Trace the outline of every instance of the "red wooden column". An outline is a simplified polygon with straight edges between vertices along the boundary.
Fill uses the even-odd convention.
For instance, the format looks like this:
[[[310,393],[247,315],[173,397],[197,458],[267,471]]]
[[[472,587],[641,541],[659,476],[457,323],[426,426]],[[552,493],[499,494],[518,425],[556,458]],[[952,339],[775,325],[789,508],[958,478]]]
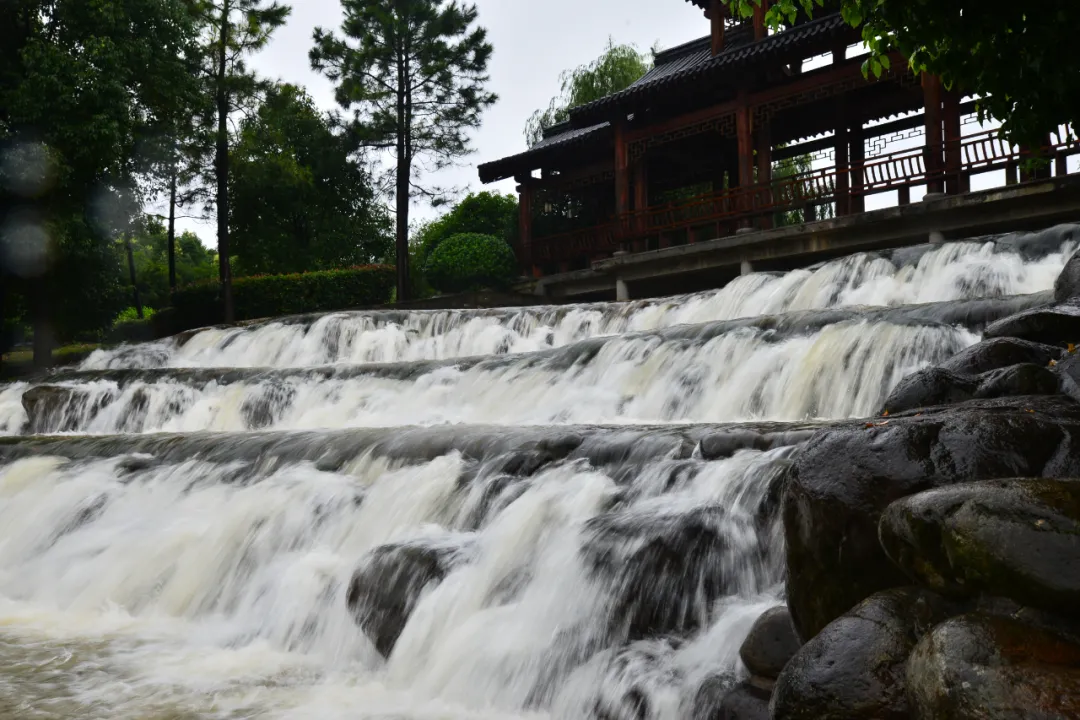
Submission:
[[[614,123],[614,147],[615,157],[614,161],[615,183],[615,209],[616,221],[620,230],[630,210],[630,174],[628,164],[628,152],[626,138],[626,124],[625,119],[621,118]]]
[[[749,188],[753,185],[754,159],[752,131],[752,112],[743,95],[742,102],[736,110],[737,153],[738,157],[738,184],[740,189],[738,210],[748,210],[750,206]],[[740,227],[748,227],[748,222],[741,222]]]
[[[769,8],[769,0],[760,0],[760,5],[755,6],[753,18],[753,22],[755,41],[763,40],[767,35],[768,29],[765,20],[765,16]]]
[[[861,120],[851,124],[849,132],[850,158],[850,187],[851,191],[849,209],[851,213],[861,213],[865,211],[865,196],[863,192],[865,185],[864,169],[865,161],[865,134]]]
[[[633,207],[637,221],[634,226],[633,252],[639,252],[645,250],[645,235],[647,231],[647,219],[644,213],[648,206],[647,164],[644,154],[635,161],[633,168],[633,183],[634,187],[633,200]]]
[[[537,278],[543,276],[540,268],[532,264],[532,210],[534,187],[531,176],[516,176],[515,180],[519,183],[517,189],[519,196],[519,240],[520,248],[519,263],[526,274]]]
[[[757,183],[764,186],[762,192],[757,195],[757,199],[763,204],[771,207],[773,200],[771,190],[767,187],[771,184],[772,178],[771,130],[768,123],[763,121],[755,132],[756,158],[756,177]],[[772,228],[772,217],[769,213],[761,217],[760,225],[762,229]]]
[[[928,192],[935,192],[940,193],[944,191],[942,176],[944,169],[943,140],[943,119],[942,90],[940,79],[936,76],[924,73],[922,77],[922,84],[924,96],[926,133],[926,143],[925,158],[927,175],[933,179],[928,184]]]
[[[713,56],[717,55],[723,50],[725,42],[725,29],[726,7],[721,0],[710,0],[709,8],[707,13],[711,23],[711,52]]]
[[[946,176],[946,193],[951,194],[960,194],[966,191],[962,168],[962,145],[961,138],[962,132],[960,107],[961,99],[960,93],[954,89],[942,92],[943,137],[944,143],[944,164]]]
[[[837,216],[847,215],[851,213],[850,176],[850,136],[848,122],[848,114],[845,100],[842,96],[837,99],[834,144],[835,176],[835,199]]]

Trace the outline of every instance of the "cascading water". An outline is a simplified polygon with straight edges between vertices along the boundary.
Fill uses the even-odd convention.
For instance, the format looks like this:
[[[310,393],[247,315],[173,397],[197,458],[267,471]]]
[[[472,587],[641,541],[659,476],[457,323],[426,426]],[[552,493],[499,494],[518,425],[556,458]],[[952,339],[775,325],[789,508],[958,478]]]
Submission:
[[[190,333],[183,338],[95,353],[78,369],[0,389],[0,517],[0,718],[566,718],[691,718],[695,697],[705,685],[732,683],[744,672],[737,650],[755,618],[782,598],[783,545],[777,513],[779,482],[799,444],[821,422],[874,413],[900,377],[973,344],[986,322],[1041,300],[1073,247],[1030,236],[854,256],[806,271],[746,276],[717,292],[650,301],[500,311],[345,313]]]

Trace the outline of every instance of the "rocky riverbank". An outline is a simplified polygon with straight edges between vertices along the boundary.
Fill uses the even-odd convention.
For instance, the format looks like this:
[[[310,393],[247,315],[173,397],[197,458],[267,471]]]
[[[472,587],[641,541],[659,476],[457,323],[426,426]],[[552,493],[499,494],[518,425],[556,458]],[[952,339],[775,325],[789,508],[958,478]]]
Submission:
[[[1080,717],[1080,358],[1080,257],[1073,256],[1055,287],[1055,303],[1002,319],[986,329],[985,340],[937,367],[916,372],[894,390],[878,420],[820,430],[806,443],[784,479],[783,523],[787,552],[787,599],[794,631],[802,643],[771,682],[752,660],[772,645],[752,632],[743,648],[744,663],[755,677],[698,714],[701,719],[850,720],[918,719],[953,720]]]

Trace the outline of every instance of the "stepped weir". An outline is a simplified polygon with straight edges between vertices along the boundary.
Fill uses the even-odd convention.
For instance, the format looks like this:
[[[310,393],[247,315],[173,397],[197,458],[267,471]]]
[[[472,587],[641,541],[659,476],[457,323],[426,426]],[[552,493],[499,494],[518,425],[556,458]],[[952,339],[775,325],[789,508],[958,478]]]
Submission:
[[[0,387],[0,717],[47,718],[571,719],[692,718],[703,694],[733,687],[748,674],[738,651],[756,619],[785,600],[785,549],[779,505],[785,474],[818,428],[878,414],[892,391],[911,373],[946,361],[979,342],[987,325],[1051,301],[1054,282],[1080,241],[1080,227],[1060,226],[1051,230],[855,255],[787,273],[748,273],[717,291],[639,301],[488,310],[342,312],[195,331],[162,341],[97,351],[79,367]]]

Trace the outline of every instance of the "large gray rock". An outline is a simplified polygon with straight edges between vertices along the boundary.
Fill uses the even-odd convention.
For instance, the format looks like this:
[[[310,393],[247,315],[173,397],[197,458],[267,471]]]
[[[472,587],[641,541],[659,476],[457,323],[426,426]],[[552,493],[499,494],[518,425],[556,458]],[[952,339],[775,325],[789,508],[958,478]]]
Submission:
[[[609,587],[612,596],[609,619],[612,634],[631,640],[671,634],[685,634],[699,629],[706,620],[712,603],[727,592],[737,578],[735,570],[731,565],[724,508],[703,507],[681,512],[660,513],[622,512],[597,516],[586,524],[581,553],[590,573]]]
[[[880,527],[881,542],[888,556],[916,582],[948,595],[967,596],[983,593],[1010,598],[1022,604],[1065,613],[1080,614],[1080,480],[1022,479],[984,481],[927,491],[891,504],[882,517]]]
[[[957,607],[932,592],[918,588],[898,588],[874,595],[831,623],[798,651],[776,681],[771,707],[773,720],[907,720],[909,709],[906,694],[906,664],[911,651],[922,634],[957,611]]]
[[[1065,303],[1026,310],[1007,317],[991,324],[984,330],[984,338],[1010,337],[1057,346],[1064,346],[1070,343],[1080,344],[1080,304],[1075,299]]]
[[[1064,355],[1056,365],[1054,370],[1060,378],[1061,390],[1075,400],[1080,401],[1080,354],[1073,352],[1074,353]]]
[[[959,403],[973,399],[979,387],[979,382],[977,378],[960,374],[941,367],[929,367],[911,374],[902,379],[889,395],[884,404],[884,411],[894,414],[920,408]]]
[[[1061,348],[1008,337],[987,339],[967,348],[939,365],[942,369],[965,376],[973,376],[1019,364],[1032,364],[1045,367],[1053,360],[1059,360],[1062,354]]]
[[[780,606],[764,612],[755,622],[740,649],[740,658],[753,675],[775,679],[802,645],[795,629],[790,612],[786,606]]]
[[[1080,717],[1080,646],[1050,631],[1007,618],[978,615],[966,615],[945,621],[923,637],[912,652],[905,672],[913,717],[923,720],[1057,720]]]
[[[851,424],[819,432],[795,459],[784,492],[783,514],[787,559],[787,600],[801,638],[808,639],[861,600],[878,591],[911,583],[907,576],[888,559],[878,540],[878,524],[882,513],[893,502],[926,490],[983,479],[1022,477],[1080,477],[1080,405],[1063,395],[974,401],[957,406],[931,409],[917,415],[903,415],[868,423]]]
[[[353,575],[347,595],[347,604],[362,629],[383,656],[388,657],[424,591],[442,580],[462,555],[462,545],[443,541],[412,541],[381,546],[370,552]]]
[[[1076,251],[1070,258],[1056,280],[1054,288],[1054,295],[1057,302],[1062,303],[1080,296],[1080,251]]]

